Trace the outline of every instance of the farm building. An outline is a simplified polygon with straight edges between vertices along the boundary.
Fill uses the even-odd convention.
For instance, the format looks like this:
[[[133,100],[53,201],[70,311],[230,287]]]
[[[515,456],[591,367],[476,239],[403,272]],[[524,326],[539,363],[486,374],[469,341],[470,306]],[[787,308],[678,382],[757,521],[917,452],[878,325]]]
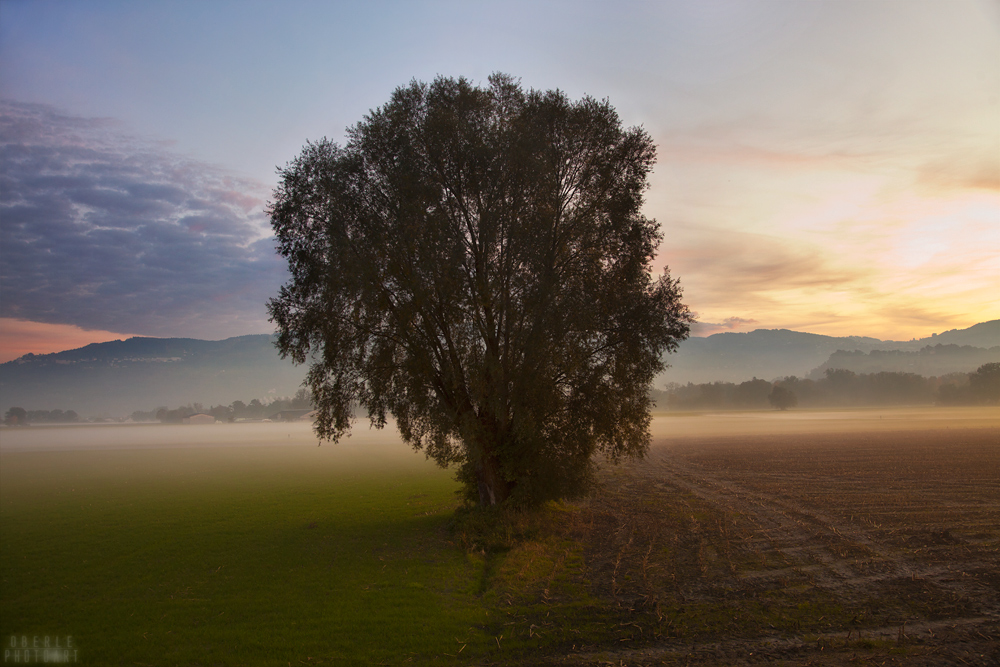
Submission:
[[[271,421],[289,421],[310,420],[314,419],[316,412],[315,410],[302,409],[296,409],[294,410],[284,410],[274,414],[269,417]]]
[[[182,419],[184,424],[212,424],[216,422],[216,418],[211,415],[202,413],[198,413]]]

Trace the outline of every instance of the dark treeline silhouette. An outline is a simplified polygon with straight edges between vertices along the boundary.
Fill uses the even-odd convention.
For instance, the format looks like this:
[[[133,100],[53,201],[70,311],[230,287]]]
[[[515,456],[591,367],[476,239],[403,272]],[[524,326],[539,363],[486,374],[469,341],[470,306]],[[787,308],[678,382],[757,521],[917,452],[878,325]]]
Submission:
[[[842,369],[827,369],[823,378],[815,380],[791,376],[772,382],[755,378],[742,383],[720,382],[686,385],[668,384],[665,391],[653,391],[653,397],[659,407],[674,410],[709,409],[752,409],[802,407],[820,407],[923,404],[956,405],[994,404],[1000,401],[1000,363],[987,363],[972,373],[953,373],[937,377],[924,377],[913,373],[889,372],[862,374]]]
[[[20,407],[12,407],[4,414],[4,423],[8,425],[21,425],[53,423],[76,423],[82,421],[79,415],[73,410],[63,410],[59,409],[49,410],[26,410]]]
[[[902,350],[874,350],[866,352],[859,350],[850,351],[840,350],[833,353],[827,361],[809,374],[810,378],[821,379],[828,369],[845,369],[861,374],[868,374],[882,372],[895,372],[914,373],[928,377],[940,376],[956,372],[965,372],[1000,359],[1000,346],[994,346],[989,348],[950,344],[948,345],[939,344],[932,346],[928,345],[916,351]]]
[[[73,410],[67,410],[56,409],[52,410],[31,410],[27,411],[27,419],[29,423],[75,423],[81,421],[80,416]]]
[[[173,409],[161,407],[151,411],[135,411],[129,417],[134,422],[159,421],[166,423],[180,423],[186,418],[196,414],[208,414],[214,416],[217,420],[230,422],[243,419],[265,419],[279,412],[289,410],[310,410],[313,406],[312,396],[308,390],[302,388],[292,397],[277,398],[266,402],[255,398],[246,403],[239,399],[228,405],[211,406],[206,409],[204,405],[196,402]]]
[[[681,385],[674,383],[667,385],[666,391],[652,390],[651,395],[658,409],[680,410],[727,409],[733,410],[802,407],[827,407],[877,405],[934,404],[948,406],[971,405],[988,405],[1000,403],[1000,362],[983,364],[973,373],[953,373],[937,377],[925,377],[911,373],[891,372],[860,374],[841,369],[827,369],[824,377],[818,380],[790,377],[771,382],[756,378],[742,383],[720,382]],[[210,414],[220,421],[234,421],[242,419],[263,419],[285,410],[306,410],[314,408],[311,395],[304,387],[294,396],[265,401],[255,398],[246,403],[238,400],[230,404],[206,407],[198,402],[172,409],[162,407],[149,411],[134,411],[129,420],[136,422],[160,421],[167,423],[181,423],[184,418],[199,413]],[[5,412],[3,422],[9,426],[56,423],[80,423],[86,421],[110,421],[106,419],[83,420],[74,410],[26,410],[20,407],[11,407]]]

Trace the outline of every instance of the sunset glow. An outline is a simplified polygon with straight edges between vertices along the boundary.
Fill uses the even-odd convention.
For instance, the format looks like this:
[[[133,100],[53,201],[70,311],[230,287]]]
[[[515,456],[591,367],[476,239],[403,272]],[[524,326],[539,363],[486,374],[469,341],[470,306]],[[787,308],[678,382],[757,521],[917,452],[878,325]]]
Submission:
[[[0,18],[0,147],[3,151],[1,358],[122,337],[116,330],[160,337],[219,338],[272,331],[264,306],[287,275],[269,237],[265,200],[277,181],[274,169],[292,159],[309,139],[344,140],[344,131],[412,79],[429,81],[439,74],[483,81],[495,70],[519,76],[525,86],[609,99],[627,125],[643,125],[659,147],[645,210],[664,230],[656,269],[668,264],[700,322],[694,334],[770,328],[904,340],[1000,318],[1000,7],[988,1],[827,2],[503,3],[186,3],[63,3],[5,1]]]
[[[79,348],[89,344],[130,338],[132,335],[100,331],[88,331],[72,325],[55,325],[8,318],[0,318],[0,363],[12,360],[27,354],[47,354],[52,352]]]

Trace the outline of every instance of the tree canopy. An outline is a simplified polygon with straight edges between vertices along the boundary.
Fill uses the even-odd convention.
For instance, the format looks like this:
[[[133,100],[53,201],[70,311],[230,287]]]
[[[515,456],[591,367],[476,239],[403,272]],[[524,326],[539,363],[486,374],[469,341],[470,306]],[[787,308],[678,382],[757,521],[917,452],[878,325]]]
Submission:
[[[4,423],[11,426],[16,425],[27,425],[27,411],[20,407],[10,407],[4,415]]]
[[[768,399],[772,406],[783,411],[791,407],[795,407],[798,403],[798,396],[790,389],[781,385],[775,385],[768,397]]]
[[[969,375],[970,385],[974,396],[980,401],[987,403],[996,402],[1000,401],[1000,362],[991,362],[981,366],[973,373]]]
[[[661,237],[658,225],[640,212],[655,154],[654,142],[642,128],[624,128],[611,104],[588,97],[572,102],[562,91],[526,91],[508,75],[494,74],[483,88],[464,79],[438,78],[432,83],[410,82],[351,129],[343,147],[326,139],[309,143],[283,170],[269,210],[280,253],[288,260],[291,279],[268,304],[281,354],[311,365],[307,378],[319,415],[315,427],[320,438],[336,440],[349,431],[354,404],[366,408],[376,428],[394,417],[403,439],[443,465],[456,465],[469,499],[485,505],[505,502],[532,503],[585,490],[598,450],[613,460],[644,455],[649,446],[649,383],[664,366],[661,358],[688,335],[691,316],[669,271],[654,279],[651,265]]]

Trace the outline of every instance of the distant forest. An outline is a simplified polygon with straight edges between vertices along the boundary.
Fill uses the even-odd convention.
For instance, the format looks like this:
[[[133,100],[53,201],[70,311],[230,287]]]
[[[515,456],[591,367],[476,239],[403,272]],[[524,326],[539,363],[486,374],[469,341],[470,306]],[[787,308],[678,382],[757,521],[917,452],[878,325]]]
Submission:
[[[75,423],[83,421],[77,413],[73,410],[25,410],[19,407],[13,407],[8,410],[4,416],[4,423],[8,425],[21,425],[35,423]]]
[[[824,376],[815,380],[791,376],[772,382],[755,378],[742,383],[720,382],[681,385],[674,383],[666,385],[665,390],[653,390],[652,396],[658,408],[672,410],[715,409],[747,409],[803,407],[852,407],[872,405],[916,405],[923,404],[958,405],[995,404],[1000,401],[1000,363],[987,363],[971,373],[952,373],[938,377],[926,377],[912,373],[898,372],[858,373],[843,369],[826,369]]]
[[[300,389],[294,397],[286,397],[265,401],[255,398],[246,403],[240,400],[235,401],[229,405],[208,406],[207,410],[203,404],[195,402],[178,408],[158,407],[148,411],[135,411],[124,421],[139,422],[148,422],[181,423],[184,418],[203,413],[213,415],[217,420],[231,422],[244,419],[265,419],[281,411],[292,410],[312,410],[312,396],[306,389]],[[110,422],[115,420],[97,418],[84,420],[74,410],[26,410],[20,407],[11,407],[4,416],[4,422],[7,426],[53,423]]]
[[[195,414],[208,414],[214,416],[218,421],[231,422],[247,419],[264,419],[286,410],[309,410],[313,407],[311,394],[303,387],[292,398],[278,398],[268,402],[255,398],[246,403],[239,399],[228,405],[219,405],[206,408],[201,403],[194,403],[174,409],[163,407],[150,411],[134,411],[129,418],[132,422],[160,421],[166,423],[181,423],[183,419]]]
[[[994,361],[1000,360],[1000,345],[987,348],[951,344],[947,345],[938,344],[933,346],[926,346],[916,351],[894,350],[851,351],[839,350],[833,353],[827,361],[809,374],[811,379],[821,379],[829,369],[844,369],[859,373],[873,374],[884,371],[890,372],[913,373],[931,378],[973,369]]]
[[[741,410],[802,407],[851,407],[889,405],[988,405],[1000,403],[1000,362],[983,364],[973,373],[952,373],[938,377],[926,377],[912,373],[897,372],[859,373],[843,369],[827,369],[821,379],[788,377],[772,382],[755,378],[741,383],[721,382],[682,385],[675,383],[666,385],[665,390],[651,389],[651,396],[659,410]],[[227,422],[268,418],[281,411],[312,409],[312,397],[306,389],[300,389],[295,396],[265,401],[255,398],[246,403],[239,399],[228,405],[205,406],[195,402],[178,408],[158,407],[149,411],[134,411],[127,421],[179,423],[186,417],[200,413],[210,414],[220,421]],[[51,423],[77,423],[87,421],[112,421],[105,419],[83,419],[73,410],[26,410],[20,407],[11,407],[3,417],[8,426]]]

